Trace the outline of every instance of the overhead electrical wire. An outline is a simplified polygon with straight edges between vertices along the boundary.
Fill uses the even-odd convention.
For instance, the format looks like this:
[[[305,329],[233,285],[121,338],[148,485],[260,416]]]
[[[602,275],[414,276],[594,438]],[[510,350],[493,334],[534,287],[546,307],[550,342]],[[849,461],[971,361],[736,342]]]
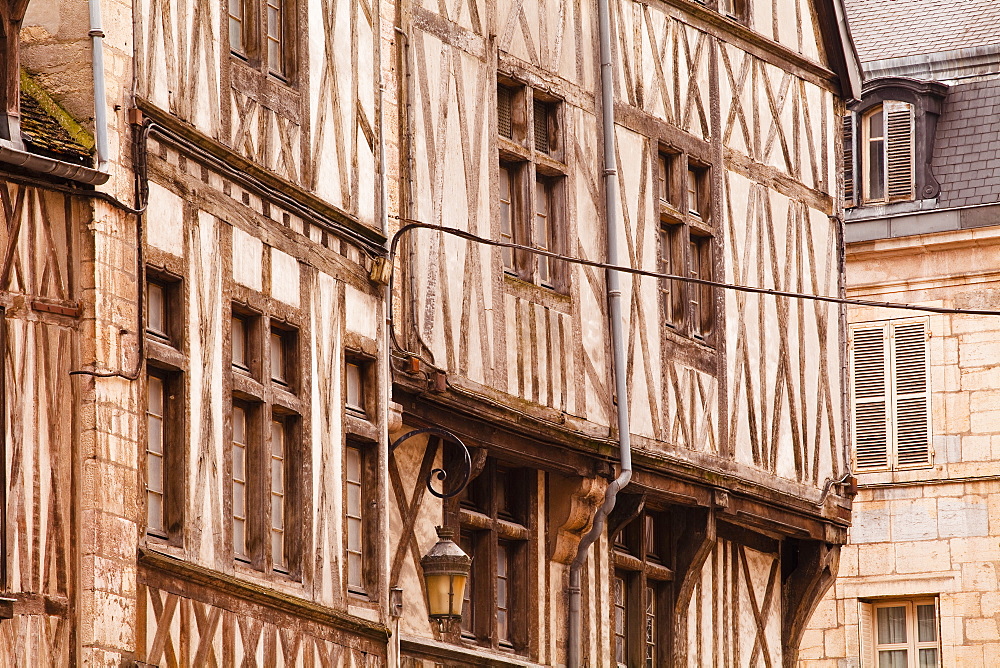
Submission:
[[[394,260],[398,243],[403,234],[416,229],[425,229],[444,233],[481,244],[524,251],[565,262],[652,278],[674,280],[742,292],[769,295],[779,297],[811,300],[851,306],[860,306],[945,314],[1000,316],[1000,310],[954,308],[880,301],[821,295],[742,285],[640,269],[569,256],[539,248],[485,238],[463,230],[407,218],[395,217],[404,225],[392,236],[388,258],[390,263]]]

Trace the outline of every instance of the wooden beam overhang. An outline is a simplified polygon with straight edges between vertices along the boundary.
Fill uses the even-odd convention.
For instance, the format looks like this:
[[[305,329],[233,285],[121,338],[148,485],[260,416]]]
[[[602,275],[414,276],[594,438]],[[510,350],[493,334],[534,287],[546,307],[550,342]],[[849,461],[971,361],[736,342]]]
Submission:
[[[299,215],[341,237],[346,233],[372,256],[383,256],[386,238],[381,232],[358,221],[354,217],[298,185],[275,174],[237,153],[223,144],[205,135],[195,127],[180,120],[144,98],[136,98],[136,105],[148,118],[165,131],[156,134],[197,160],[206,161],[214,167],[223,169],[249,189],[265,199],[274,199],[276,192]]]
[[[390,635],[389,629],[383,625],[267,587],[242,580],[221,572],[155,552],[140,550],[138,555],[139,581],[145,584],[219,607],[232,609],[234,600],[249,603],[329,628],[367,638],[380,643],[387,643]],[[231,610],[238,613],[243,610]]]
[[[718,509],[725,521],[773,536],[789,536],[838,544],[846,541],[846,530],[850,523],[851,500],[831,481],[824,490],[774,476],[728,460],[633,436],[635,471],[629,489],[665,503]],[[428,392],[424,380],[397,373],[393,399],[404,407],[404,421],[443,427],[466,439],[469,446],[490,447],[518,462],[546,470],[579,475],[611,475],[616,457],[614,442],[590,423],[587,430],[574,430],[580,421],[563,415],[563,425],[558,422],[559,412],[514,398],[520,405],[515,409],[496,398],[466,390],[449,389],[443,392]],[[453,389],[470,382],[457,377],[451,381]]]

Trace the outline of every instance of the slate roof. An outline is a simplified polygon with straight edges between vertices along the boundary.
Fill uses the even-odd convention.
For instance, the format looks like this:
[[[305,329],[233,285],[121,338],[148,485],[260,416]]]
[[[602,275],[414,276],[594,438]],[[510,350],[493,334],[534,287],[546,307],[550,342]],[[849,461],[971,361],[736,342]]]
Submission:
[[[862,62],[917,55],[988,45],[1000,44],[1000,0],[845,0],[849,23],[859,57]]]
[[[1000,78],[949,86],[942,114],[939,119],[932,158],[932,172],[941,185],[939,206],[952,207],[1000,202]],[[1000,24],[994,29],[1000,31]]]

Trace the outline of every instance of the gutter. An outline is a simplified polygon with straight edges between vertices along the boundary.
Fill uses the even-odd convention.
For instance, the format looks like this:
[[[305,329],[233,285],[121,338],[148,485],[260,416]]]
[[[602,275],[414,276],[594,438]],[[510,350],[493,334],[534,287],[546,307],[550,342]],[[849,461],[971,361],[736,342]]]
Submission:
[[[0,162],[54,177],[63,178],[90,185],[101,185],[107,182],[111,176],[109,172],[91,168],[31,153],[15,148],[12,142],[0,139]]]
[[[104,184],[110,179],[109,164],[109,154],[108,121],[103,51],[104,32],[102,28],[100,0],[88,0],[90,12],[90,28],[89,35],[92,41],[92,54],[95,119],[95,138],[98,165],[96,169],[26,152],[19,141],[0,140],[0,162],[42,174],[95,186]]]
[[[569,611],[567,647],[567,668],[578,668],[581,664],[582,622],[581,605],[581,572],[590,547],[604,531],[606,518],[615,506],[617,495],[630,481],[632,474],[628,391],[621,301],[620,272],[608,269],[606,276],[616,401],[620,464],[619,475],[608,485],[604,502],[595,515],[592,528],[582,539],[569,573]],[[611,265],[619,265],[619,251],[617,217],[618,209],[618,178],[615,150],[614,109],[609,0],[598,0],[598,10],[601,68],[601,97],[604,170],[607,261]]]

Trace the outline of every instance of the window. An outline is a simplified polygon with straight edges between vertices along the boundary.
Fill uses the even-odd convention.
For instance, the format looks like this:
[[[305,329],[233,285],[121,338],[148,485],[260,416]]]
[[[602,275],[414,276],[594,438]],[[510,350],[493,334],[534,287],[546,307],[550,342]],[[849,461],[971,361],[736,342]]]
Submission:
[[[363,458],[361,446],[350,444],[345,448],[345,494],[346,500],[344,505],[346,521],[345,526],[345,543],[348,589],[354,593],[365,593],[364,570],[364,518],[363,507],[364,499]]]
[[[859,627],[862,665],[885,666],[892,668],[937,668],[940,664],[939,629],[939,616],[935,597],[926,599],[860,602],[859,609],[860,622]]]
[[[561,120],[561,106],[557,101],[542,97],[528,87],[513,82],[499,84],[497,88],[497,117],[499,156],[497,200],[500,240],[556,253],[564,252],[566,235],[563,198],[563,191],[566,169],[563,159]],[[566,270],[562,263],[546,256],[502,247],[500,254],[503,270],[507,274],[548,289],[565,292]]]
[[[932,464],[929,379],[928,326],[926,319],[857,324],[851,327],[851,369],[852,435],[855,448],[855,470],[860,471],[927,467]]]
[[[366,402],[367,398],[366,388],[370,363],[356,358],[346,360],[345,367],[345,407],[347,412],[361,418],[367,418]]]
[[[289,81],[293,74],[295,42],[294,21],[294,3],[290,0],[228,0],[229,38],[231,52],[239,58],[264,73],[269,73],[280,80]]]
[[[667,517],[664,513],[643,512],[619,531],[613,542],[612,559],[615,570],[613,585],[613,625],[615,661],[617,666],[647,666],[651,668],[669,663],[667,656],[669,626],[665,613],[669,608],[671,592],[669,586],[674,574],[667,565],[669,561],[669,538]]]
[[[681,153],[663,149],[658,156],[656,181],[658,189],[656,200],[659,204],[660,232],[660,271],[669,275],[684,276],[709,281],[713,280],[714,261],[711,210],[710,170]],[[714,329],[715,307],[715,292],[712,286],[662,278],[659,283],[665,325],[675,332],[708,342]]]
[[[185,487],[183,380],[187,362],[182,349],[182,328],[180,302],[181,282],[174,277],[150,267],[146,272],[145,307],[145,325],[147,373],[145,378],[146,420],[146,443],[143,464],[145,478],[146,528],[147,536],[179,545],[182,539]]]
[[[747,0],[718,0],[718,11],[728,17],[739,22],[747,22]]]
[[[477,644],[524,653],[528,648],[529,591],[530,535],[529,521],[533,498],[530,482],[532,474],[529,470],[508,468],[490,459],[481,474],[466,488],[459,512],[460,523],[459,544],[473,559],[470,579],[467,585],[460,636]]]
[[[231,313],[230,346],[232,364],[231,457],[231,511],[233,558],[258,570],[297,577],[300,557],[299,480],[297,473],[301,468],[301,411],[298,393],[298,335],[295,327],[239,304],[233,304]]]
[[[860,114],[852,114],[844,118],[844,153],[843,160],[846,206],[854,206],[858,197],[856,175],[856,169],[860,166],[860,198],[862,203],[869,204],[913,200],[915,196],[915,157],[914,107],[910,103],[895,101],[886,101]],[[859,137],[855,139],[855,122],[860,122]]]

